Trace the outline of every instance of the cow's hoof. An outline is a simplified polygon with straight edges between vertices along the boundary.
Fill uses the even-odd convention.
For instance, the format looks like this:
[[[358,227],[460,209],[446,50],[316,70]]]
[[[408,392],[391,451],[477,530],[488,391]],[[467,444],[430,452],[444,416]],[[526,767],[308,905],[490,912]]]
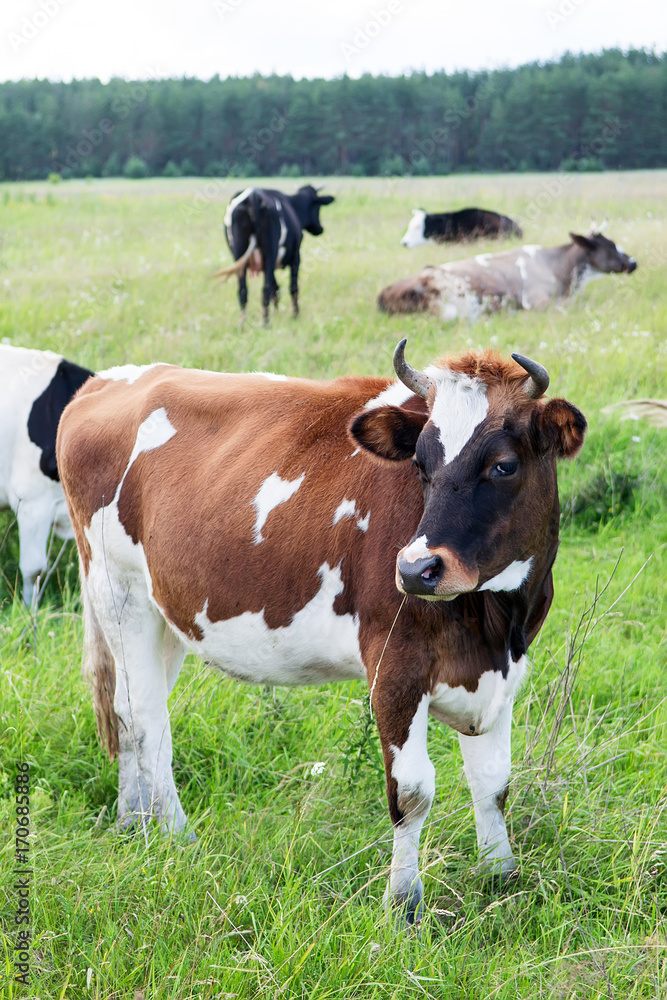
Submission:
[[[128,811],[117,819],[116,827],[119,833],[126,834],[131,836],[141,832],[143,834],[147,826],[147,822],[150,817],[144,813],[138,812]]]
[[[481,871],[484,881],[490,884],[497,889],[504,889],[509,885],[517,881],[520,871],[518,863],[514,857],[499,859],[485,861],[482,866]]]
[[[397,929],[415,932],[419,935],[424,912],[423,901],[423,891],[421,882],[404,892],[390,894],[390,889],[388,885],[382,901],[385,909],[391,909]]]

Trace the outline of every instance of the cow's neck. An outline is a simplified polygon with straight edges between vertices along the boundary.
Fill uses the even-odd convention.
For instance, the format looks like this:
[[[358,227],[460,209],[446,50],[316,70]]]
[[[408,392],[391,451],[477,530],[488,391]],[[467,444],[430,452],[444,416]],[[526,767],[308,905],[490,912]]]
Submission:
[[[553,273],[560,286],[560,293],[565,296],[576,290],[585,279],[585,274],[589,267],[587,252],[576,244],[572,243],[558,248],[553,267]]]

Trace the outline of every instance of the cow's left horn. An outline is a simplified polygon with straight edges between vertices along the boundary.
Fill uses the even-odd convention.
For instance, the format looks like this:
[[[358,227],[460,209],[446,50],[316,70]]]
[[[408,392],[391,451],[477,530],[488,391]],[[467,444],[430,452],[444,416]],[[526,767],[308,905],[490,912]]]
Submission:
[[[394,353],[393,360],[394,369],[398,377],[411,391],[425,399],[426,399],[431,382],[427,375],[411,367],[406,361],[404,356],[404,352],[407,341],[405,337],[397,346]]]
[[[546,391],[549,385],[550,379],[548,371],[541,365],[535,361],[513,352],[512,357],[530,376],[526,381],[524,387],[526,392],[531,398],[536,399],[540,398]]]

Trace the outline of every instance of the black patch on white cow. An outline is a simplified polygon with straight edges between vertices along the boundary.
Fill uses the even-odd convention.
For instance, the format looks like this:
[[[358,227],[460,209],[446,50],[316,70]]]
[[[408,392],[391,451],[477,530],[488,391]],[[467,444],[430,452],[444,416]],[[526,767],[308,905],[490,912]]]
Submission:
[[[28,419],[27,427],[30,440],[41,449],[40,468],[44,475],[58,482],[59,478],[57,469],[55,447],[58,424],[64,409],[75,393],[94,372],[62,359],[51,381],[41,395],[34,401]]]

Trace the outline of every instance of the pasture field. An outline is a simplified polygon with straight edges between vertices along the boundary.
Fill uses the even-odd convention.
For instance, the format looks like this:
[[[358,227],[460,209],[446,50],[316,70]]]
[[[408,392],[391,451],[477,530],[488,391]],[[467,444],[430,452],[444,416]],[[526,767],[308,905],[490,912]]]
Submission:
[[[90,698],[80,674],[81,626],[74,549],[68,544],[33,619],[13,594],[17,583],[17,532],[9,514],[0,515],[0,963],[0,996],[55,1000],[245,998],[496,1000],[667,999],[667,678],[665,624],[667,432],[600,412],[606,405],[629,398],[665,396],[667,360],[667,172],[575,175],[452,176],[447,178],[325,179],[337,201],[323,211],[324,237],[304,236],[300,320],[290,317],[287,275],[277,276],[286,293],[269,329],[260,324],[260,284],[251,280],[248,318],[241,327],[234,284],[219,287],[207,276],[230,259],[221,229],[225,203],[246,181],[198,179],[0,184],[0,336],[17,345],[52,349],[89,368],[159,360],[219,370],[268,370],[313,377],[390,372],[393,348],[406,335],[408,360],[416,367],[470,344],[520,351],[549,368],[554,392],[581,406],[591,426],[581,457],[561,469],[562,526],[554,605],[532,652],[530,675],[515,707],[514,768],[506,816],[521,874],[505,891],[493,891],[478,874],[473,815],[455,734],[431,720],[429,734],[438,792],[421,842],[426,909],[421,936],[397,932],[381,906],[392,842],[378,744],[361,682],[295,690],[248,687],[215,675],[189,656],[172,700],[175,779],[199,841],[190,847],[158,836],[119,837],[113,830],[117,773],[98,747]],[[470,205],[498,210],[522,222],[525,243],[558,244],[607,216],[607,234],[639,261],[636,274],[600,278],[563,309],[490,316],[475,325],[379,315],[373,300],[382,286],[432,263],[515,245],[480,242],[471,248],[426,246],[409,252],[398,244],[414,206],[436,211]],[[14,779],[20,759],[31,766],[31,985],[14,983]],[[291,192],[294,180],[271,183]]]

